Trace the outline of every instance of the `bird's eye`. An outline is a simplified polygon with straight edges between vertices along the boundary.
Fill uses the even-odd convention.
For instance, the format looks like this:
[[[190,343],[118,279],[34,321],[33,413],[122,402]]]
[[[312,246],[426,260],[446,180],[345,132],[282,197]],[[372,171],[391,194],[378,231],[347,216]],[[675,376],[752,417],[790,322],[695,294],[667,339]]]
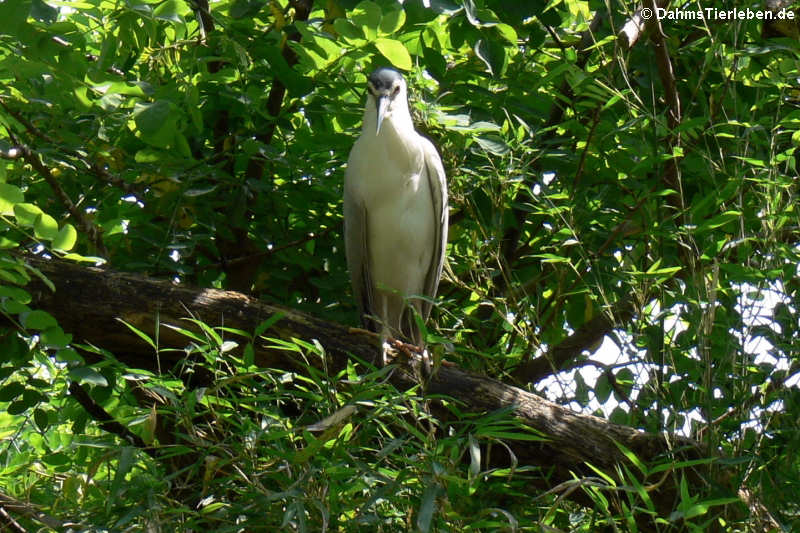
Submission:
[[[399,93],[400,89],[400,86],[398,85],[396,85],[393,90],[392,93],[393,98],[395,96]]]

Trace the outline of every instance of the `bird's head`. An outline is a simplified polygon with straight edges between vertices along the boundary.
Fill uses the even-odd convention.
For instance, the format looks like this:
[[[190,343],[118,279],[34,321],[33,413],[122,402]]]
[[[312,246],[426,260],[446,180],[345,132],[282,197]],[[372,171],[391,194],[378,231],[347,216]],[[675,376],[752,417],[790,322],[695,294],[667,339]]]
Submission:
[[[374,105],[377,113],[376,122],[376,135],[380,133],[381,126],[384,119],[391,118],[393,114],[404,113],[408,116],[407,91],[407,85],[401,73],[393,68],[385,67],[380,67],[370,74],[367,81],[368,93],[368,107]]]

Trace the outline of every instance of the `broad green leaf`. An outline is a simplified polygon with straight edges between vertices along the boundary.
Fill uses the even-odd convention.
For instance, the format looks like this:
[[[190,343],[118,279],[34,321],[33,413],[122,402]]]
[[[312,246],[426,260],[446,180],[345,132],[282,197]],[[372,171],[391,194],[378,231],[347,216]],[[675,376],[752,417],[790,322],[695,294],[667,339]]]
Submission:
[[[351,22],[343,18],[336,18],[333,24],[335,30],[348,43],[357,45],[365,42],[365,37],[361,28],[356,26]]]
[[[54,239],[58,234],[58,225],[56,219],[45,213],[41,213],[36,219],[34,225],[34,232],[36,237],[41,239],[50,240]]]
[[[52,242],[52,247],[59,250],[67,251],[73,248],[77,240],[77,231],[71,224],[67,223],[61,228]]]
[[[2,33],[9,35],[16,36],[20,30],[27,26],[26,20],[31,11],[32,5],[32,0],[21,0],[17,1],[8,1],[0,2],[0,20],[2,20]]]
[[[382,13],[379,5],[369,0],[365,0],[357,5],[351,13],[350,19],[356,26],[360,27],[366,38],[371,41],[377,37],[377,31],[380,24]]]
[[[138,163],[153,163],[158,161],[165,157],[166,154],[162,151],[157,149],[149,148],[146,148],[139,150],[135,153],[134,160]]]
[[[36,408],[34,411],[34,420],[37,426],[40,431],[45,431],[49,424],[49,419],[46,411],[40,408]]]
[[[173,142],[175,135],[175,123],[177,119],[173,104],[165,100],[159,100],[155,102],[144,104],[136,104],[133,114],[137,129],[141,134],[143,140],[148,143],[161,148],[166,148]]]
[[[188,5],[182,0],[166,0],[153,10],[153,14],[155,18],[174,22],[182,22],[182,18],[192,12]]]
[[[108,387],[108,382],[104,376],[90,367],[78,367],[70,370],[69,373],[70,378],[79,384],[86,384],[94,386]]]
[[[517,33],[512,26],[504,23],[499,23],[493,27],[494,29],[500,36],[511,44],[516,45],[518,40]]]
[[[65,333],[61,327],[56,326],[47,329],[41,332],[40,335],[42,345],[50,349],[60,349],[65,348],[72,342],[72,336]]]
[[[24,202],[24,195],[21,189],[14,185],[6,183],[0,183],[0,214],[5,215],[11,215],[15,213],[13,209],[16,204]]]
[[[19,396],[22,395],[25,390],[25,386],[19,382],[12,382],[5,386],[0,389],[0,402],[8,402],[13,400]]]
[[[481,59],[487,67],[488,71],[495,77],[503,76],[506,68],[508,57],[504,46],[493,39],[483,38],[477,41],[474,47],[474,51],[480,60]]]
[[[401,8],[393,9],[383,14],[380,24],[380,33],[383,35],[392,35],[402,27],[406,19],[405,11]]]
[[[260,12],[267,4],[267,0],[234,0],[230,6],[229,10],[229,14],[232,19],[240,19],[248,17],[252,17]]]
[[[40,330],[44,330],[51,327],[57,326],[57,322],[54,317],[45,311],[41,310],[35,310],[28,313],[24,313],[20,315],[20,320],[23,326],[27,329]]]
[[[28,203],[20,203],[13,206],[13,210],[18,222],[24,226],[33,226],[36,221],[38,216],[42,214],[42,210],[36,205]]]
[[[67,362],[85,362],[84,358],[76,351],[71,348],[60,349],[56,354],[56,358],[60,361]]]
[[[438,80],[442,80],[446,74],[447,69],[447,65],[446,61],[442,55],[441,52],[430,47],[424,46],[423,49],[423,56],[425,63],[425,68],[432,76]]]
[[[10,249],[18,247],[20,243],[14,240],[8,238],[4,236],[0,236],[0,249]]]
[[[0,298],[8,299],[12,299],[19,302],[26,304],[31,302],[31,295],[25,290],[21,288],[5,285],[0,285]]]
[[[374,43],[382,55],[390,61],[396,68],[403,70],[410,70],[413,66],[411,57],[406,48],[400,41],[384,38],[378,38]]]
[[[475,140],[482,149],[492,154],[501,156],[507,154],[510,149],[507,144],[497,137],[483,136],[485,137],[476,137]]]
[[[106,82],[93,87],[94,90],[104,95],[110,95],[115,94],[131,96],[145,97],[145,92],[141,86],[125,82]]]

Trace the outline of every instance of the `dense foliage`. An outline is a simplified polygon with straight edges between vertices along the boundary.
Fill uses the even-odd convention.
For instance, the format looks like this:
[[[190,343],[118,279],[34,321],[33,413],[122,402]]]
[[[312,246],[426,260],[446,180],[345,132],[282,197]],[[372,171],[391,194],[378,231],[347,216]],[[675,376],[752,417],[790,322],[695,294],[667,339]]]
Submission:
[[[680,482],[681,500],[651,527],[741,530],[800,526],[800,493],[798,372],[800,298],[796,158],[800,134],[800,44],[790,31],[766,32],[759,20],[666,21],[628,46],[615,36],[640,6],[635,3],[496,1],[408,1],[166,0],[6,0],[0,2],[0,306],[4,321],[0,375],[0,493],[39,506],[55,523],[75,522],[84,530],[277,530],[358,530],[540,528],[593,531],[605,526],[634,531],[652,511],[644,485]],[[341,187],[346,156],[360,125],[366,73],[387,63],[405,71],[417,126],[439,146],[449,176],[451,219],[448,263],[429,333],[432,350],[463,367],[549,395],[561,403],[651,432],[686,432],[720,455],[725,485],[689,489],[679,471],[666,482],[658,466],[607,474],[547,493],[538,489],[548,472],[511,462],[507,470],[481,469],[481,450],[502,453],[502,439],[533,439],[500,412],[480,417],[448,407],[462,422],[444,427],[428,410],[418,391],[399,392],[384,384],[385,373],[358,364],[333,375],[257,369],[248,363],[247,347],[266,332],[230,332],[208,323],[201,334],[187,332],[186,366],[200,365],[218,377],[215,389],[193,389],[178,377],[187,368],[144,369],[73,337],[23,289],[36,272],[20,252],[87,261],[196,286],[243,290],[335,322],[357,323],[342,251]],[[90,392],[92,400],[151,447],[137,447],[101,425],[68,391],[76,385]],[[349,404],[360,414],[314,434],[309,426]],[[154,430],[156,418],[168,413],[181,423],[170,445]],[[282,345],[312,360],[320,348],[307,338]],[[561,501],[572,490],[586,492],[593,507]],[[32,528],[43,520],[20,512],[17,523]],[[153,346],[154,361],[160,348],[154,331],[139,331]],[[199,448],[206,458],[188,461]]]

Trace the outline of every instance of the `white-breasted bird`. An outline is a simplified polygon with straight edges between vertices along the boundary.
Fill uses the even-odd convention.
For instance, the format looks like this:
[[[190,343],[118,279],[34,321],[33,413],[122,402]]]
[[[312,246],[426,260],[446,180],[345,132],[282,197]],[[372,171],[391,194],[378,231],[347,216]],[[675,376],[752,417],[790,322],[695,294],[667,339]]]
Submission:
[[[413,315],[411,305],[424,320],[430,313],[441,275],[448,232],[448,208],[446,179],[441,159],[432,142],[415,131],[408,106],[406,82],[399,71],[382,66],[369,75],[367,82],[367,98],[361,133],[351,150],[345,175],[344,199],[345,248],[353,289],[365,328],[387,337],[402,338],[419,346],[424,342]]]

